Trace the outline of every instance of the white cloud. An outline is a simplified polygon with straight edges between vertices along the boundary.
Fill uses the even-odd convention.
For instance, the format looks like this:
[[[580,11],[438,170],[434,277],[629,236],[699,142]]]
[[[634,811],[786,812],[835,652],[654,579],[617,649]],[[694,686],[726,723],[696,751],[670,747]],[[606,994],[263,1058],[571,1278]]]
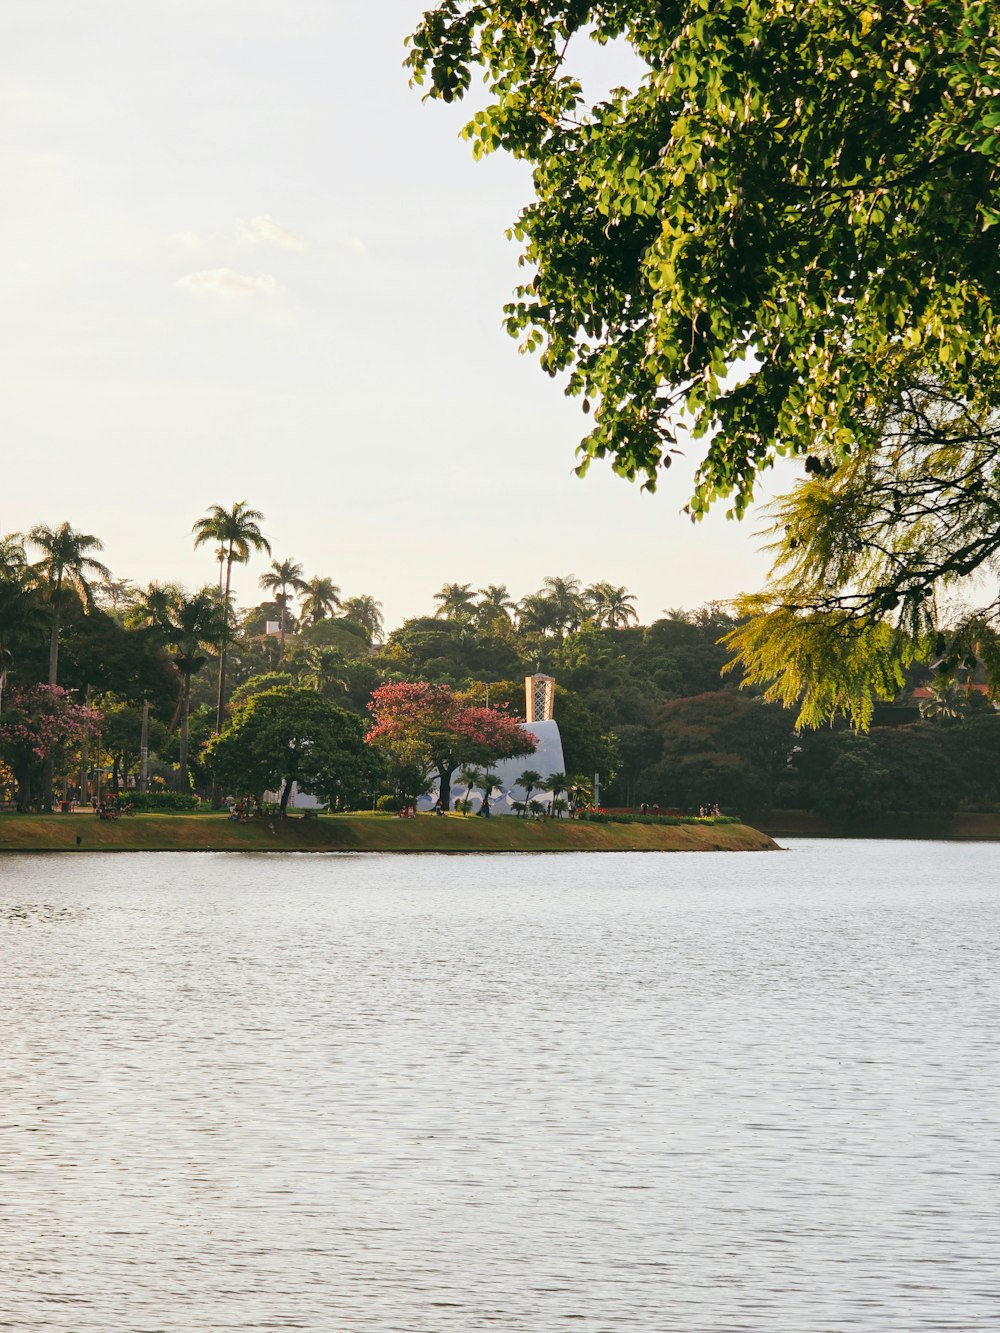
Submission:
[[[242,243],[249,245],[269,245],[284,249],[295,250],[303,249],[303,242],[268,215],[261,215],[240,223],[239,238]]]
[[[218,268],[190,273],[179,279],[176,284],[179,288],[197,294],[226,297],[248,295],[279,296],[284,294],[285,289],[271,274],[243,274],[227,268]]]
[[[174,234],[173,239],[175,244],[180,248],[189,252],[200,252],[205,250],[206,242],[200,235],[192,231],[181,231]]]

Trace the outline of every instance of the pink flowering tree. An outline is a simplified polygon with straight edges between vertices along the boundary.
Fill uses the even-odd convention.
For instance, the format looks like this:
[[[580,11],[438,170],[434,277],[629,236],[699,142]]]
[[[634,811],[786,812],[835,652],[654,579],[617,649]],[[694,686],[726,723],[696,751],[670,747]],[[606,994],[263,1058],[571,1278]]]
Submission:
[[[446,686],[424,682],[385,684],[374,691],[369,708],[374,722],[365,739],[383,750],[398,772],[409,770],[419,772],[428,789],[435,772],[439,777],[441,802],[446,810],[450,808],[451,776],[457,767],[472,764],[490,764],[497,760],[531,754],[536,750],[538,739],[515,719],[495,708],[470,706]]]
[[[76,745],[82,740],[88,727],[101,721],[101,714],[93,709],[73,703],[67,691],[58,686],[38,684],[27,688],[8,688],[0,721],[0,757],[12,768],[17,784],[17,803],[20,810],[30,809],[33,790],[38,788],[46,762],[54,762],[67,746]]]

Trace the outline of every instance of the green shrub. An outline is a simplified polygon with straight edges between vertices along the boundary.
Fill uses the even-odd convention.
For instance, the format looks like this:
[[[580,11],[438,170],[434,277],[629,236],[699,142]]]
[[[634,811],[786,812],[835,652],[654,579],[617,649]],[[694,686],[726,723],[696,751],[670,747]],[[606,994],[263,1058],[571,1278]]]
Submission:
[[[403,803],[402,799],[398,796],[390,794],[385,794],[377,797],[375,804],[377,810],[386,813],[398,813],[402,808]]]
[[[197,809],[200,803],[197,795],[164,791],[162,792],[122,792],[121,797],[122,805],[133,804],[137,812],[157,813],[189,811]]]

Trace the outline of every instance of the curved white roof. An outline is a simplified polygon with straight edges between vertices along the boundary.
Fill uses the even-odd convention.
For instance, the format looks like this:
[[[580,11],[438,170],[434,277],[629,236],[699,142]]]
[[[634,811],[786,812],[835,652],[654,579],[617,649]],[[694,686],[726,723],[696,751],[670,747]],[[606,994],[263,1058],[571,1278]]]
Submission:
[[[530,731],[539,741],[534,753],[494,763],[491,767],[500,780],[500,787],[491,797],[491,814],[513,814],[513,802],[524,800],[525,791],[516,785],[516,779],[522,772],[531,769],[541,773],[545,779],[551,774],[565,772],[565,764],[558,724],[553,720],[521,723],[524,730]],[[542,790],[533,790],[531,799],[540,801],[544,804],[551,800],[553,793],[543,784]],[[467,788],[463,784],[453,783],[451,791],[452,802],[466,797]],[[436,788],[431,795],[421,798],[418,804],[420,809],[433,809],[437,799]],[[473,788],[471,799],[474,811],[481,808],[483,794],[479,788]]]

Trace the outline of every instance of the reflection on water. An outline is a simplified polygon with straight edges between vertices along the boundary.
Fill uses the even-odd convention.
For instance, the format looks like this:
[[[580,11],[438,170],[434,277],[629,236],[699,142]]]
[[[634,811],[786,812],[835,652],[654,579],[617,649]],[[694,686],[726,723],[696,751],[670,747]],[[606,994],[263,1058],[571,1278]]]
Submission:
[[[787,854],[490,857],[242,856],[15,857],[0,862],[0,1217],[5,1235],[0,1328],[112,1333],[309,1329],[322,1333],[465,1333],[469,1330],[637,1330],[673,1333],[995,1330],[1000,1310],[997,1191],[998,850],[988,846],[799,842]]]

